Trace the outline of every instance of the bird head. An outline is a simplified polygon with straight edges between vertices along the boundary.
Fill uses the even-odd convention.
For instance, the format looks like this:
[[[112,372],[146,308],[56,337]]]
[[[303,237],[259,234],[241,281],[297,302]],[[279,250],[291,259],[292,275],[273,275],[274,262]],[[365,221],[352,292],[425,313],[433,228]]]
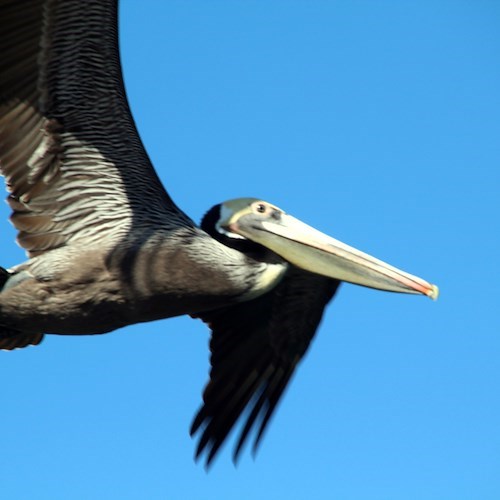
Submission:
[[[307,271],[335,279],[382,290],[404,293],[422,294],[434,299],[439,295],[437,286],[392,266],[333,238],[296,219],[276,206],[265,201],[253,198],[240,198],[227,201],[212,208],[203,219],[201,227],[217,240],[244,253],[270,256],[274,255]]]

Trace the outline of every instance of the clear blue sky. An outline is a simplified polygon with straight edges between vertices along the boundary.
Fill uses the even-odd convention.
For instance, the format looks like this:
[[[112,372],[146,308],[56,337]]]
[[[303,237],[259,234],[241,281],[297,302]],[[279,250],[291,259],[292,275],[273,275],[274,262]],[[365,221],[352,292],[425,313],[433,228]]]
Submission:
[[[213,203],[239,196],[262,197],[329,234],[441,286],[441,298],[435,303],[421,297],[395,295],[345,285],[328,310],[318,335],[279,408],[255,461],[246,452],[236,469],[231,462],[231,441],[208,474],[193,459],[194,444],[187,432],[208,373],[208,329],[187,317],[133,326],[106,336],[77,338],[49,337],[39,347],[0,355],[1,396],[0,497],[8,499],[250,499],[261,498],[314,499],[500,499],[500,328],[498,297],[500,230],[500,4],[495,1],[309,1],[177,0],[141,2],[124,1],[121,10],[121,43],[127,90],[142,138],[162,179],[177,203],[197,221]],[[6,206],[1,205],[1,265],[10,266],[25,258],[15,244]]]

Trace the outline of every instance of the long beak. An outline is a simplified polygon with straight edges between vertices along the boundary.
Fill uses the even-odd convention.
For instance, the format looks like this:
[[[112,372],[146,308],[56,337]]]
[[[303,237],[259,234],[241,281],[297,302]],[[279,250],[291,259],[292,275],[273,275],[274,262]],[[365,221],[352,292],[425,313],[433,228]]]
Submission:
[[[228,229],[232,232],[243,236],[272,250],[286,260],[301,268],[311,272],[344,281],[382,290],[405,293],[422,294],[434,299],[438,297],[438,287],[422,279],[407,273],[324,234],[293,217],[283,213],[276,219],[267,219],[257,218],[252,214],[244,215],[229,224]]]

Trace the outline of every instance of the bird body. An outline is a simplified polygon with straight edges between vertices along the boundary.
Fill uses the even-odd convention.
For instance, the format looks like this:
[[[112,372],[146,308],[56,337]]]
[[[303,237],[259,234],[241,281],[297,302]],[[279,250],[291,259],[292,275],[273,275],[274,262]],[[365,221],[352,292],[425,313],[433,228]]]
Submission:
[[[262,278],[266,264],[252,261],[244,254],[221,244],[196,227],[168,231],[156,230],[149,239],[141,241],[123,241],[112,251],[98,247],[83,249],[59,249],[36,257],[12,269],[12,275],[6,281],[0,297],[1,320],[10,330],[27,333],[86,334],[104,333],[133,323],[150,321],[185,314],[193,314],[223,306],[260,292]]]
[[[212,329],[210,380],[205,390],[203,405],[193,421],[191,433],[201,432],[196,455],[206,452],[209,464],[244,410],[250,409],[235,451],[236,457],[253,426],[257,426],[257,445],[283,392],[318,328],[325,307],[343,281],[390,291],[437,296],[436,287],[315,230],[270,203],[254,198],[239,198],[210,208],[199,227],[176,206],[162,185],[140,141],[126,99],[119,61],[116,0],[0,0],[0,172],[5,178],[18,243],[27,251],[28,260],[8,270],[0,268],[0,349],[10,350],[40,343],[45,333],[72,335],[105,333],[127,325],[187,314],[202,319]]]

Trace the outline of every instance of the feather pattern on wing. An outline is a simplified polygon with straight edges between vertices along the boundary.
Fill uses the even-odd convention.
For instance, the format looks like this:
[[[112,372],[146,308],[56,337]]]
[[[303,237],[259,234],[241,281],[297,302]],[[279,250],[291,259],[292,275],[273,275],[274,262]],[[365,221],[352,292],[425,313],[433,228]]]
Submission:
[[[2,51],[0,62],[0,169],[6,180],[10,195],[8,201],[13,211],[12,221],[19,232],[18,241],[32,257],[58,247],[75,243],[111,245],[126,233],[150,223],[165,225],[172,214],[182,223],[190,227],[193,223],[174,204],[162,186],[150,163],[136,130],[126,101],[119,60],[116,16],[117,2],[113,0],[46,0],[3,0],[0,24],[0,44]]]
[[[339,282],[290,266],[283,280],[270,292],[251,301],[196,315],[208,324],[212,331],[210,380],[204,391],[203,404],[192,423],[191,434],[201,433],[196,453],[197,458],[206,450],[209,465],[239,417],[247,410],[246,421],[240,434],[234,453],[236,461],[252,427],[258,428],[253,451],[257,448],[269,421],[283,393],[299,362],[305,354],[319,324],[325,307],[337,290]]]

